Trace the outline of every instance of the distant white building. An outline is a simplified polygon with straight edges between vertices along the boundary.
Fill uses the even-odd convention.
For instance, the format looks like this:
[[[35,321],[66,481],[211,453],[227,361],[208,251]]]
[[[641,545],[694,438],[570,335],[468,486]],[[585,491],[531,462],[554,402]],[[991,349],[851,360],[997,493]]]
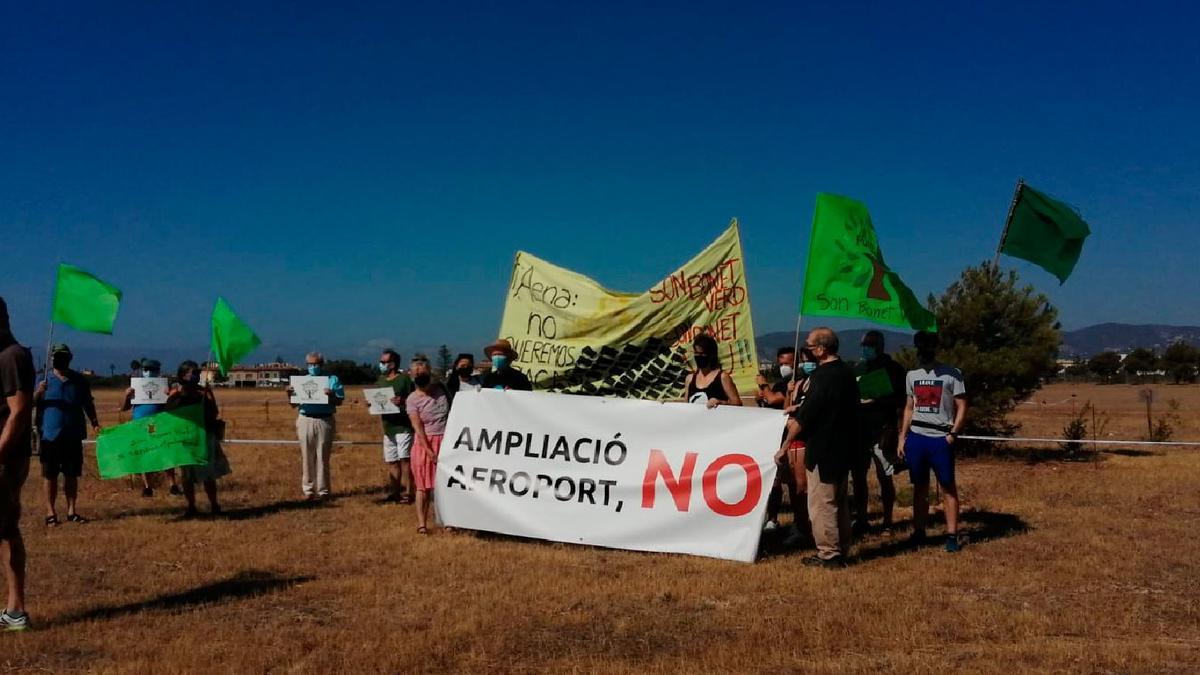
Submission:
[[[297,366],[289,363],[273,363],[250,365],[235,365],[229,371],[225,382],[219,382],[219,370],[216,363],[209,362],[204,364],[201,371],[201,383],[207,385],[241,387],[286,387],[291,376],[300,375],[304,372]]]

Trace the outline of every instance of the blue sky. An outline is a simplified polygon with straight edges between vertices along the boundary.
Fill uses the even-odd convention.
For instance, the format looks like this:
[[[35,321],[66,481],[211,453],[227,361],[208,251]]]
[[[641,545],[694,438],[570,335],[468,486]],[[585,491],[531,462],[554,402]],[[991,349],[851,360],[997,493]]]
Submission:
[[[643,290],[711,241],[735,215],[742,222],[756,329],[761,333],[792,327],[816,191],[847,194],[868,203],[888,261],[920,296],[944,290],[965,266],[991,258],[1017,176],[1079,207],[1094,231],[1075,274],[1065,286],[1024,262],[1005,260],[1054,300],[1068,329],[1105,321],[1200,324],[1194,268],[1200,230],[1200,56],[1194,33],[1200,11],[1186,3],[1056,3],[859,3],[851,10],[819,4],[648,3],[378,3],[180,3],[11,3],[0,14],[4,105],[0,105],[0,231],[4,238],[0,283],[22,342],[44,344],[54,266],[59,260],[85,267],[127,293],[114,337],[59,333],[100,360],[111,350],[206,346],[209,308],[223,294],[269,344],[258,357],[318,347],[349,356],[373,357],[379,344],[477,350],[497,330],[512,254],[521,248],[625,291]]]

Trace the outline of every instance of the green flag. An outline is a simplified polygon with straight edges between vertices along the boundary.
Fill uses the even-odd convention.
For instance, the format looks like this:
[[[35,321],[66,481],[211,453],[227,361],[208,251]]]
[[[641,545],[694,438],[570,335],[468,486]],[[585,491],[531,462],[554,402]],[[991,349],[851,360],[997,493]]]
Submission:
[[[150,473],[182,466],[204,465],[208,462],[207,438],[204,426],[202,404],[196,404],[161,413],[101,430],[97,440],[97,463],[101,479],[110,479],[132,474]]]
[[[911,328],[917,330],[936,331],[936,317],[920,304],[912,292],[885,263],[866,206],[858,201],[833,194],[819,193],[816,202],[800,314],[860,318],[876,323]]]
[[[52,313],[52,322],[64,324],[84,332],[111,334],[122,295],[115,287],[72,265],[59,264],[57,274]]]
[[[225,375],[233,365],[260,345],[261,341],[251,328],[238,317],[222,297],[218,297],[212,313],[211,349],[219,365],[221,374]]]
[[[878,368],[858,377],[859,397],[864,400],[877,399],[890,394],[894,393],[892,385],[891,379],[886,369],[882,368]]]
[[[999,250],[1008,255],[1029,261],[1041,267],[1064,283],[1073,270],[1081,253],[1084,240],[1090,233],[1089,227],[1073,207],[1046,195],[1021,182],[1017,188],[1011,215]]]

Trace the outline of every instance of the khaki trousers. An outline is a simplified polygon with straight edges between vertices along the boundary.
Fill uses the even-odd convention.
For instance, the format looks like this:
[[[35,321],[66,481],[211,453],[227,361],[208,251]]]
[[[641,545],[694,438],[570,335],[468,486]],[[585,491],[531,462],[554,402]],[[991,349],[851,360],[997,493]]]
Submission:
[[[334,417],[316,418],[301,415],[297,418],[296,427],[300,445],[302,465],[302,490],[304,495],[309,496],[315,494],[325,496],[330,493],[330,461],[336,428]]]
[[[848,555],[850,543],[851,528],[849,510],[847,502],[847,484],[844,475],[837,484],[824,483],[821,479],[821,466],[814,470],[807,471],[808,504],[809,516],[818,557],[828,559]]]

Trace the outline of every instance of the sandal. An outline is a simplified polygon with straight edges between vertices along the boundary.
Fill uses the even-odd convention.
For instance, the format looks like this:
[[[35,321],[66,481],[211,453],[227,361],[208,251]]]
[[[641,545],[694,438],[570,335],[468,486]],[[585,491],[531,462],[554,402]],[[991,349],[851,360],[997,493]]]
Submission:
[[[49,527],[56,527],[60,525],[60,522],[56,516],[47,516],[45,519],[45,525]]]
[[[423,526],[417,528],[417,533],[420,535],[427,535],[428,531],[427,527]]]
[[[79,524],[86,524],[89,520],[83,517],[78,514],[69,514],[67,518],[68,522],[71,522]]]

